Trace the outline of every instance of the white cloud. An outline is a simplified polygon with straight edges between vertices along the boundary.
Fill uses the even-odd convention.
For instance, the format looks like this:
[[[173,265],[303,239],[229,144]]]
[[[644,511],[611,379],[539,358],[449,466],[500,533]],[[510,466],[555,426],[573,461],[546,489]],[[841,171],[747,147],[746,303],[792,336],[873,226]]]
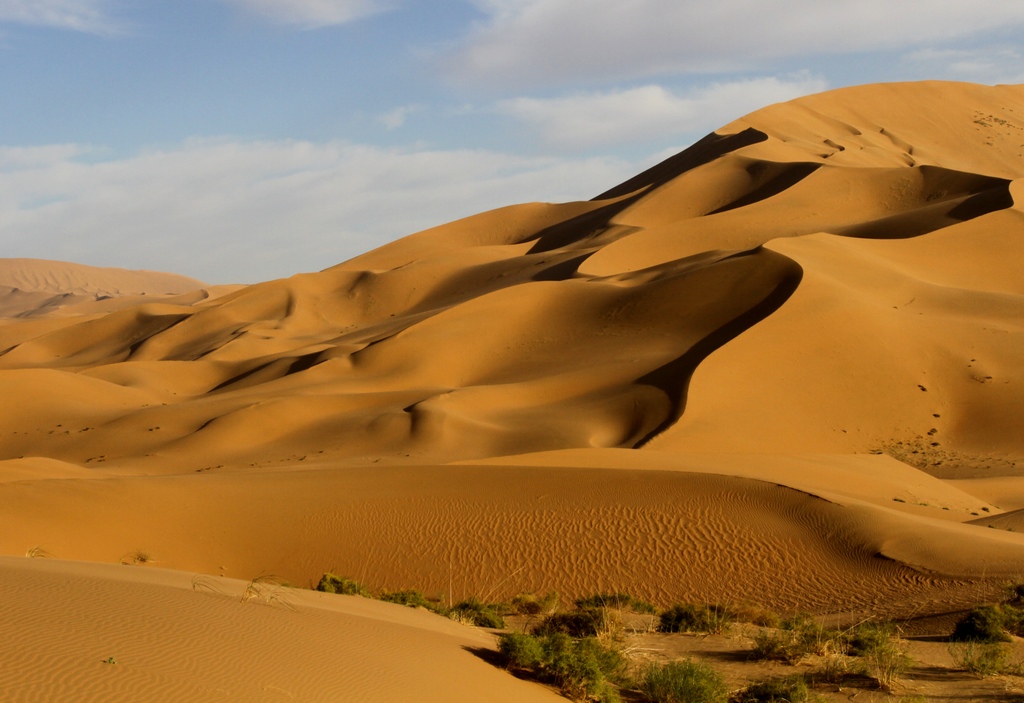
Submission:
[[[311,29],[342,24],[389,9],[393,3],[380,0],[223,0],[243,10],[255,13],[270,21]]]
[[[0,0],[0,23],[8,22],[31,25],[52,27],[76,31],[103,34],[118,32],[121,26],[108,11],[110,0]]]
[[[937,3],[932,0],[860,0],[854,4],[812,0],[587,0],[472,0],[488,18],[471,32],[448,65],[452,74],[472,81],[521,87],[544,83],[557,85],[573,81],[609,81],[673,74],[759,69],[767,61],[809,54],[829,54],[924,47],[933,43],[970,37],[984,31],[1003,31],[1024,25],[1024,3],[1001,0],[975,0],[970,3]]]
[[[571,149],[662,139],[666,137],[697,132],[701,136],[744,114],[766,105],[825,90],[828,86],[824,80],[802,75],[787,79],[774,77],[718,83],[677,95],[656,84],[619,91],[582,93],[551,99],[523,97],[500,101],[497,106],[499,112],[515,117],[534,128],[545,142],[558,148]]]
[[[1018,48],[1008,47],[989,46],[979,49],[941,50],[927,49],[910,53],[904,57],[904,62],[921,77],[932,77],[938,75],[951,79],[988,84],[1014,84],[1024,82],[1024,51]]]
[[[121,160],[95,162],[95,151],[70,144],[29,149],[0,149],[0,239],[3,256],[62,259],[95,265],[173,271],[213,282],[249,282],[325,268],[406,234],[495,207],[532,200],[559,201],[591,197],[634,174],[637,165],[605,158],[583,159],[524,158],[496,152],[400,150],[337,142],[317,143],[297,141],[257,142],[194,140],[170,150],[144,152]]]
[[[389,130],[394,130],[402,127],[409,116],[423,110],[423,105],[408,105],[396,108],[379,116],[379,121]]]

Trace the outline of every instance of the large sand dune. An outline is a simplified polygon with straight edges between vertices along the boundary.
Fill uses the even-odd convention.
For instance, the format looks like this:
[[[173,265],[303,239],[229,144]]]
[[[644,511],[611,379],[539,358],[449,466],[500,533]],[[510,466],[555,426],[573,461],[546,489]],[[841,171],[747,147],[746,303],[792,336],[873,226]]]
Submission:
[[[142,552],[167,569],[247,580],[268,571],[303,585],[334,569],[377,588],[409,588],[453,596],[558,590],[567,595],[620,588],[665,604],[679,598],[760,602],[783,609],[908,613],[954,609],[1024,569],[1024,391],[1024,87],[929,83],[846,88],[759,110],[588,203],[515,205],[422,232],[321,272],[229,290],[122,285],[117,305],[105,298],[109,283],[70,277],[71,268],[30,269],[44,293],[12,295],[0,340],[0,552],[17,556],[35,547],[65,559],[112,563]],[[67,566],[30,567],[11,561],[0,565],[6,578],[52,583],[63,569],[109,596],[136,591],[134,578]],[[169,574],[156,571],[148,588],[162,588],[184,613],[203,606]],[[418,621],[401,621],[409,639],[432,648]],[[486,674],[471,674],[461,694],[486,682]],[[108,674],[67,670],[72,681]],[[77,296],[71,306],[53,302],[65,292]]]

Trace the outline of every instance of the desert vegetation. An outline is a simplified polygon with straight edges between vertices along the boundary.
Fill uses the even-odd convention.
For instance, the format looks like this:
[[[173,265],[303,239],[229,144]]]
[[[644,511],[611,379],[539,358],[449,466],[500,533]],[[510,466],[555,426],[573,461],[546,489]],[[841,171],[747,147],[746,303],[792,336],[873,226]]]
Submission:
[[[498,663],[514,675],[549,685],[571,700],[585,702],[647,701],[653,703],[799,703],[829,700],[828,691],[875,691],[890,697],[886,700],[923,703],[928,699],[905,691],[915,663],[910,653],[911,641],[899,623],[870,618],[840,626],[828,625],[819,617],[803,612],[783,616],[760,606],[677,602],[663,609],[622,592],[600,593],[575,599],[563,607],[557,594],[518,594],[505,602],[488,602],[471,597],[450,605],[415,590],[382,591],[377,595],[351,579],[326,574],[316,588],[321,591],[370,597],[430,611],[466,624],[497,630]],[[1012,585],[1004,602],[981,604],[964,612],[948,635],[949,672],[963,671],[977,677],[1021,677],[1022,671],[1011,642],[1019,635],[1020,589]],[[674,638],[696,643],[710,637],[729,643],[737,660],[745,660],[753,673],[744,680],[727,679],[707,657],[659,655]],[[784,673],[757,676],[765,666]],[[646,638],[661,638],[654,649]]]

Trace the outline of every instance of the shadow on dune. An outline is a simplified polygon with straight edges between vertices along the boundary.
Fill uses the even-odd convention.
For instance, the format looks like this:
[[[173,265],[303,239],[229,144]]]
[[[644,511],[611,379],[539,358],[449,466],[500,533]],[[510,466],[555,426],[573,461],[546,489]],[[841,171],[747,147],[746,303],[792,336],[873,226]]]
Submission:
[[[803,275],[803,269],[794,261],[778,253],[759,248],[754,250],[734,255],[738,257],[757,256],[765,259],[765,264],[776,268],[776,284],[760,302],[726,323],[696,343],[683,355],[638,379],[637,383],[654,386],[666,393],[672,402],[672,412],[656,427],[632,447],[641,448],[680,419],[684,412],[691,378],[696,369],[710,354],[775,312],[788,300],[798,287]]]

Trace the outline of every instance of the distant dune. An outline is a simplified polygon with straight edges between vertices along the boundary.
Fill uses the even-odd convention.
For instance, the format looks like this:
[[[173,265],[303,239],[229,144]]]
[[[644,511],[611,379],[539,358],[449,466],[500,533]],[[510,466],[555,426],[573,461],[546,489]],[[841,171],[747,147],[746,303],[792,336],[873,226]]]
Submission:
[[[201,576],[227,593],[263,573],[308,586],[328,570],[358,578],[372,588],[416,588],[450,597],[557,590],[566,596],[621,589],[655,601],[758,602],[780,609],[903,615],[950,611],[1024,572],[1024,215],[1024,87],[928,82],[848,88],[765,108],[718,130],[685,151],[586,203],[514,205],[420,232],[327,270],[213,293],[189,279],[12,259],[0,267],[0,481],[0,553],[18,556],[36,548],[63,559],[115,563],[142,551],[160,567]],[[59,599],[60,573],[104,599],[134,598],[143,604],[129,627],[144,629],[132,683],[198,686],[173,655],[164,665],[148,658],[156,634],[145,635],[152,597],[190,618],[202,612],[251,632],[271,627],[280,649],[321,636],[287,619],[356,628],[368,653],[388,650],[368,622],[387,618],[412,647],[431,649],[465,679],[429,700],[458,700],[491,688],[491,674],[463,643],[491,641],[473,630],[434,632],[423,614],[385,605],[295,595],[299,613],[262,608],[259,623],[227,602],[182,586],[186,577],[136,564],[130,577],[109,567],[0,561],[2,578],[37,584],[43,599]],[[369,691],[360,674],[373,666],[388,682],[384,701],[434,685],[426,668],[394,679],[387,654],[369,654],[337,672],[337,690]],[[547,694],[503,675],[509,701]],[[245,701],[246,673],[210,672]],[[64,676],[84,684],[103,672],[68,664]],[[58,626],[51,621],[18,620],[21,633]],[[282,672],[279,685],[299,692],[302,682]],[[0,697],[23,684],[0,675]],[[106,682],[106,700],[132,700]],[[88,625],[82,638],[103,641],[99,625]],[[0,600],[0,614],[24,607]]]

